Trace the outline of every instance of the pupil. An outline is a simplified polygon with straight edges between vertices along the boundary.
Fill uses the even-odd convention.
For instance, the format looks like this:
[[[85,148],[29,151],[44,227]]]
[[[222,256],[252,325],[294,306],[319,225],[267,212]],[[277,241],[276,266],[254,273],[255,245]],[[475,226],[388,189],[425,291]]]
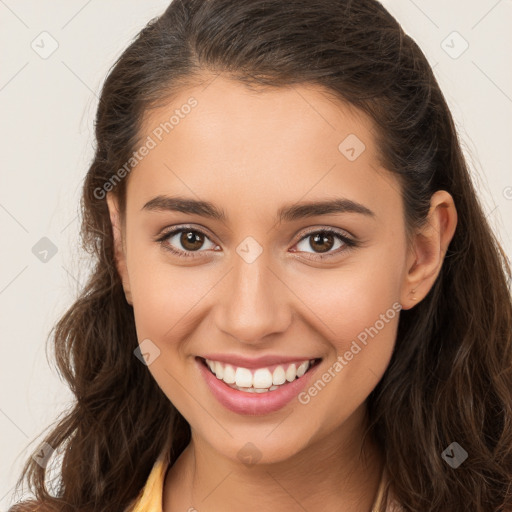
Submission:
[[[319,252],[328,252],[333,246],[333,240],[334,238],[332,234],[323,233],[319,233],[311,237],[312,241],[310,244],[311,248]],[[194,251],[199,249],[203,243],[203,236],[199,233],[189,231],[182,233],[181,240],[182,245],[188,250]]]
[[[312,236],[313,243],[310,242],[310,246],[315,250],[319,252],[327,252],[332,248],[333,244],[333,234],[320,233]],[[320,244],[324,244],[329,243],[327,248]]]
[[[203,242],[202,240],[202,236],[200,233],[196,233],[192,231],[183,232],[180,241],[185,248],[192,251],[197,250],[200,248]]]

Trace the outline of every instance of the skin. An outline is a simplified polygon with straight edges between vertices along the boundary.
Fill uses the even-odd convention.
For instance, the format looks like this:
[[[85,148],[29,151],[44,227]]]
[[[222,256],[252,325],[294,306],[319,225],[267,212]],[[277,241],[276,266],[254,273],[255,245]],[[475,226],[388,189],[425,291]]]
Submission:
[[[255,92],[221,75],[207,86],[188,87],[168,104],[147,114],[141,134],[145,138],[193,95],[199,104],[138,164],[128,177],[126,219],[120,217],[114,193],[107,196],[116,245],[116,260],[128,302],[133,305],[139,343],[148,337],[161,351],[148,368],[160,387],[191,425],[192,440],[165,478],[163,508],[165,512],[184,511],[259,510],[370,510],[380,479],[384,459],[380,450],[369,436],[360,455],[366,421],[366,399],[386,370],[395,343],[399,314],[387,323],[307,405],[294,400],[280,410],[263,416],[245,416],[229,411],[214,399],[197,369],[194,357],[209,352],[235,353],[252,357],[269,354],[322,357],[316,376],[324,374],[365,328],[372,326],[396,303],[409,310],[422,300],[434,284],[458,220],[452,197],[445,190],[433,194],[428,221],[408,245],[400,189],[397,178],[380,166],[371,120],[354,108],[339,101],[317,86],[305,85]],[[373,217],[351,212],[323,215],[279,224],[275,216],[280,206],[344,196],[373,210]],[[143,205],[156,196],[168,194],[210,201],[226,212],[226,221],[172,211],[142,211]],[[155,241],[166,228],[186,224],[208,233],[191,257],[174,256]],[[321,252],[309,243],[320,229],[331,228],[361,243],[352,249],[334,237],[325,247],[331,258],[314,260]],[[349,161],[337,147],[350,134],[355,134],[367,147],[355,161]],[[264,250],[254,262],[248,264],[235,250],[250,235]],[[253,443],[261,457],[256,465],[244,465],[236,454],[248,442]],[[177,250],[185,250],[178,235],[167,239]]]

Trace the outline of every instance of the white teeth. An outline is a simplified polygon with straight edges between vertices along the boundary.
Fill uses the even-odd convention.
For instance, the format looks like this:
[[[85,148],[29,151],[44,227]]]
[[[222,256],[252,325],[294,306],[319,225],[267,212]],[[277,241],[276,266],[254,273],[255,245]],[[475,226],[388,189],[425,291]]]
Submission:
[[[301,363],[297,369],[296,373],[298,377],[302,377],[305,373],[309,367],[310,364],[308,360],[307,362],[305,362]]]
[[[272,377],[272,383],[275,385],[280,385],[286,382],[286,375],[284,370],[282,366],[277,366],[274,371]]]
[[[218,362],[215,362],[215,373],[218,379],[222,379],[223,377],[223,367],[222,363]]]
[[[265,388],[242,387],[239,387],[235,385],[230,385],[232,388],[240,391],[252,393],[265,393],[269,391],[269,389]]]
[[[287,381],[290,382],[294,381],[296,377],[296,366],[295,364],[291,364],[287,369],[285,374],[286,378]]]
[[[289,382],[293,382],[297,378],[302,377],[314,362],[314,359],[304,361],[297,366],[296,364],[282,365],[278,365],[272,373],[268,368],[260,368],[253,371],[242,367],[234,367],[231,365],[206,359],[206,362],[209,368],[216,376],[220,380],[222,380],[231,387],[238,390],[251,393],[264,393],[268,391],[272,391]]]
[[[252,384],[255,388],[263,388],[267,389],[272,385],[273,381],[273,377],[270,371],[266,368],[262,368],[256,370],[253,377]]]
[[[223,379],[227,384],[232,384],[236,382],[236,376],[234,368],[230,365],[226,365],[224,368]]]
[[[235,373],[236,381],[236,385],[240,387],[251,387],[252,385],[252,375],[251,371],[245,368],[239,367],[238,367]]]

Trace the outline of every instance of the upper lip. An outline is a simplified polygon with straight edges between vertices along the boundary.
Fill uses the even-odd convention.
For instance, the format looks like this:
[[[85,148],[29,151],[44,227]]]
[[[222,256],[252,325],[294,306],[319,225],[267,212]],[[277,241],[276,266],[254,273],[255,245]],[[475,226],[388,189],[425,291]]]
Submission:
[[[254,368],[260,368],[273,365],[285,364],[289,363],[300,362],[315,359],[319,359],[318,357],[306,356],[296,356],[266,355],[255,358],[251,358],[234,354],[211,353],[199,357],[210,360],[217,361],[237,367],[241,367],[249,369]]]

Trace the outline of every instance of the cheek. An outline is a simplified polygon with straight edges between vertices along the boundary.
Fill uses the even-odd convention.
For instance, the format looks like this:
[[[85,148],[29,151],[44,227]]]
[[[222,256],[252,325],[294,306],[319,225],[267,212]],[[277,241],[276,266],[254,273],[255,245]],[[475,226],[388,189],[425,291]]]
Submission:
[[[321,332],[327,345],[329,353],[322,368],[311,382],[309,387],[298,397],[299,401],[312,416],[325,418],[323,429],[329,431],[345,421],[365,400],[378,383],[389,364],[395,343],[401,307],[397,299],[396,285],[390,274],[386,276],[373,272],[364,273],[352,272],[334,286],[331,279],[326,279],[323,287],[319,286],[323,293],[317,293],[312,299],[318,318],[314,321],[315,329]]]
[[[322,409],[340,401],[342,396],[344,407],[337,409],[331,421],[340,421],[364,401],[377,384],[387,368],[394,348],[400,312],[399,294],[403,265],[400,247],[387,246],[381,250],[369,250],[363,255],[337,270],[318,274],[312,287],[309,279],[304,280],[297,294],[304,298],[312,313],[309,320],[325,339],[329,352],[324,368],[315,378],[310,394],[304,395],[302,403],[310,403],[311,407]],[[317,395],[323,398],[316,400]]]
[[[198,284],[197,277],[192,276],[185,271],[173,269],[169,266],[161,265],[151,265],[141,264],[130,276],[130,280],[135,318],[137,329],[145,332],[144,337],[152,336],[160,340],[175,330],[180,330],[187,320],[187,316],[192,312],[194,305],[205,292]]]
[[[388,251],[368,251],[359,260],[356,256],[338,269],[322,272],[316,271],[314,278],[293,276],[294,290],[304,301],[312,313],[311,318],[315,325],[339,352],[344,351],[351,341],[361,335],[363,339],[365,330],[375,325],[381,330],[395,320],[395,314],[399,309],[400,288],[402,271],[402,264],[399,254]]]
[[[201,417],[194,419],[193,415],[198,414],[188,392],[184,392],[181,383],[186,382],[192,359],[185,361],[182,356],[186,353],[189,336],[198,325],[197,311],[201,306],[201,298],[205,296],[212,283],[208,283],[206,272],[197,272],[197,268],[184,268],[174,267],[162,261],[152,261],[133,258],[130,270],[130,282],[137,336],[139,343],[146,339],[150,340],[159,348],[158,356],[147,368],[159,386],[168,398],[189,421],[200,421]]]

